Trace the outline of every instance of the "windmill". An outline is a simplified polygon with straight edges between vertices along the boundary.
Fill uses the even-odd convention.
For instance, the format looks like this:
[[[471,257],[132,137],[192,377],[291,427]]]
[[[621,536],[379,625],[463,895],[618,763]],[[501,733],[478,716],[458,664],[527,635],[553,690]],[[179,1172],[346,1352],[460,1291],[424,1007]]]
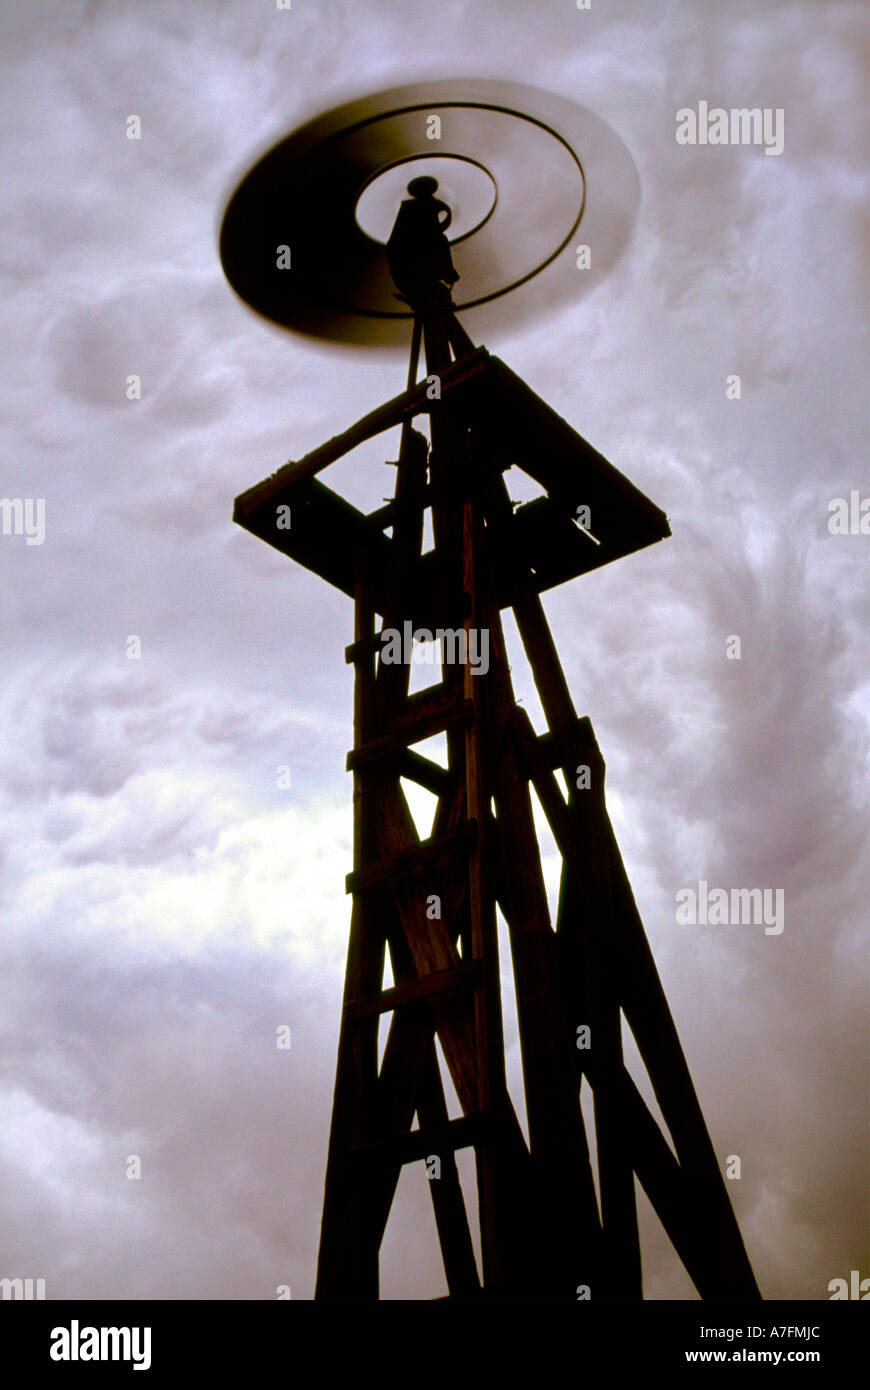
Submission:
[[[306,335],[384,349],[411,342],[406,388],[328,442],[239,495],[234,516],[241,526],[341,590],[354,604],[354,630],[345,658],[354,668],[354,861],[345,886],[353,901],[315,1296],[320,1299],[377,1299],[381,1242],[403,1165],[425,1163],[451,1298],[642,1298],[643,1292],[635,1181],[639,1180],[702,1298],[760,1298],[604,804],[604,763],[588,717],[578,717],[543,609],[541,594],[669,536],[664,513],[468,332],[518,324],[561,304],[607,272],[628,243],[640,194],[632,160],[616,134],[587,110],[530,88],[495,82],[434,83],[379,93],[336,108],[278,143],[246,175],[228,205],[221,232],[222,265],[237,294],[269,320]],[[394,496],[366,514],[323,481],[330,466],[361,444],[399,427]],[[523,1072],[527,1135],[507,1089],[498,942],[499,917],[509,936]],[[514,695],[502,621],[512,609],[547,724],[537,731]],[[536,797],[562,859],[557,911],[550,912],[532,808]],[[669,1135],[668,1140],[624,1064],[623,1025],[631,1029]],[[474,1149],[479,1260],[455,1154]],[[421,835],[405,793],[411,783],[435,798],[431,832]],[[411,667],[438,640],[440,678],[412,692]],[[579,1098],[584,1082],[593,1094],[597,1186]],[[514,505],[504,475],[513,468],[525,474],[539,495]],[[462,1113],[450,1117],[448,1079]],[[390,1027],[379,1061],[380,1020]]]

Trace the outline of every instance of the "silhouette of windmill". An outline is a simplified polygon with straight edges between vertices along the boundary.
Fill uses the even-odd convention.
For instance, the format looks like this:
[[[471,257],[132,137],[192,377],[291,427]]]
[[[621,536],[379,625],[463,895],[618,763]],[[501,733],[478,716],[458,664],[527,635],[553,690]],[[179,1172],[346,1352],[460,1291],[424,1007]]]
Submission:
[[[637,179],[625,146],[591,113],[532,89],[492,83],[436,83],[382,93],[330,112],[278,144],[243,179],[223,218],[221,253],[228,279],[250,306],[288,328],[332,339],[388,346],[412,338],[407,388],[341,434],[237,497],[235,521],[344,592],[354,603],[354,638],[345,655],[354,668],[354,865],[347,879],[352,913],[316,1288],[319,1299],[378,1298],[380,1246],[403,1164],[425,1162],[450,1297],[642,1298],[636,1175],[702,1298],[760,1297],[607,815],[602,757],[588,719],[577,716],[541,603],[541,593],[669,536],[666,516],[501,362],[471,340],[456,311],[486,326],[521,318],[576,292],[581,278],[567,249],[580,226],[604,275],[628,240],[637,203]],[[358,445],[401,426],[394,498],[367,515],[325,485],[326,468]],[[497,925],[499,911],[510,935],[528,1139],[507,1090]],[[514,697],[500,615],[512,608],[548,726],[538,732]],[[550,915],[533,815],[535,793],[562,859],[558,911]],[[444,170],[471,194],[481,172],[492,182],[493,198],[463,229],[435,172]],[[633,1033],[671,1139],[669,1144],[624,1064],[622,1020]],[[474,1148],[481,1256],[478,1263],[455,1153]],[[440,680],[411,693],[411,664],[437,633],[441,642]],[[359,225],[361,197],[387,188],[389,219],[378,238]],[[421,836],[404,793],[411,782],[436,798],[431,833]],[[512,504],[503,475],[512,467],[525,472],[541,494],[523,506]],[[580,1102],[583,1081],[593,1095],[597,1191]],[[437,1040],[462,1114],[450,1119]],[[377,1031],[384,1015],[390,1026],[380,1064]],[[419,746],[439,739],[442,761]],[[434,544],[424,548],[428,512]]]

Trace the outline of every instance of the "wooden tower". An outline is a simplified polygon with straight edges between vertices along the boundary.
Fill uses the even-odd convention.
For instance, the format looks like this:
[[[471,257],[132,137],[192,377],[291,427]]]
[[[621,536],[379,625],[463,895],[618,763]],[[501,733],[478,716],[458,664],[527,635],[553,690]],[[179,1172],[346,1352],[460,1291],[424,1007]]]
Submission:
[[[603,762],[589,720],[577,716],[542,607],[540,593],[670,535],[665,515],[501,363],[467,338],[446,291],[416,300],[408,389],[337,437],[237,498],[235,521],[342,590],[355,602],[354,639],[345,656],[355,667],[354,746],[347,759],[354,783],[354,866],[347,880],[352,912],[316,1290],[318,1299],[378,1299],[380,1245],[403,1164],[427,1162],[435,1219],[451,1298],[643,1298],[635,1187],[637,1176],[702,1298],[756,1299],[759,1294],[606,812]],[[318,475],[356,445],[401,425],[394,499],[367,516],[327,487]],[[509,929],[527,1114],[528,1142],[506,1087],[496,910]],[[514,613],[548,726],[537,731],[513,695],[500,615],[508,607]],[[557,912],[551,919],[533,818],[533,788],[563,859]],[[440,680],[409,694],[411,635],[443,633]],[[669,1144],[624,1065],[622,1019],[634,1035],[671,1138]],[[454,1154],[470,1146],[475,1153],[481,1258],[479,1266]],[[416,783],[438,798],[430,835],[419,835],[402,783]],[[503,473],[513,465],[526,472],[544,493],[526,505],[511,504]],[[593,1094],[598,1181],[596,1189],[580,1104],[581,1081]],[[449,1119],[436,1037],[463,1113]],[[414,746],[442,734],[447,760],[436,761]],[[386,1047],[378,1065],[380,1016],[390,1016]],[[424,516],[430,508],[434,546],[424,553]],[[428,418],[428,439],[413,423]],[[421,345],[427,377],[418,380]],[[394,983],[385,985],[387,952]]]

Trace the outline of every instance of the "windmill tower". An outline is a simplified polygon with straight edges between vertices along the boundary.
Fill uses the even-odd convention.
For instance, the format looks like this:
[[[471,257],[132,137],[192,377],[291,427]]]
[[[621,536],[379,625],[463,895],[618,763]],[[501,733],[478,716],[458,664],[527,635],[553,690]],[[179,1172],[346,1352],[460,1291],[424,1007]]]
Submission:
[[[249,304],[284,326],[325,337],[386,343],[412,339],[406,389],[344,432],[236,498],[235,521],[343,591],[354,603],[354,631],[345,658],[354,666],[354,864],[347,878],[351,923],[316,1287],[319,1299],[377,1299],[380,1246],[403,1164],[425,1162],[451,1298],[643,1298],[634,1177],[638,1178],[702,1298],[760,1297],[606,812],[603,761],[588,717],[578,717],[542,607],[541,593],[669,536],[665,515],[499,360],[473,342],[456,312],[539,304],[559,286],[558,258],[579,231],[598,245],[604,270],[628,237],[637,195],[630,159],[618,140],[589,113],[521,87],[438,83],[386,92],[331,112],[274,147],[241,182],[224,219],[220,250],[229,281]],[[401,430],[393,500],[366,515],[325,484],[326,469],[358,445],[396,427]],[[499,203],[447,245],[452,206],[432,172],[450,158],[485,169]],[[497,915],[509,934],[523,1072],[527,1139],[506,1086]],[[537,731],[514,695],[501,620],[507,608],[515,617],[547,724]],[[533,811],[537,797],[562,860],[558,909],[550,914]],[[377,240],[357,225],[362,192],[389,181],[393,234]],[[633,1033],[672,1142],[668,1141],[624,1065],[623,1019]],[[455,1154],[474,1149],[479,1262]],[[405,795],[410,782],[436,798],[431,832],[421,836]],[[437,679],[412,693],[411,667],[435,639],[441,646]],[[512,467],[532,478],[540,495],[524,506],[513,505],[504,476]],[[579,1097],[585,1081],[594,1098],[597,1191]],[[436,166],[427,143],[434,119],[448,131]],[[443,1065],[462,1110],[449,1116]],[[390,1026],[379,1063],[380,1020]]]

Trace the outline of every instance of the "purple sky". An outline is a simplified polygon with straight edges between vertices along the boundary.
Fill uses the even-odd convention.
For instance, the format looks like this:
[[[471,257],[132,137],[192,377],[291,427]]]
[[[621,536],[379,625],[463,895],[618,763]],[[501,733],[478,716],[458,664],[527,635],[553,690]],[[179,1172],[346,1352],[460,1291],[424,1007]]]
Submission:
[[[238,175],[266,144],[339,101],[404,82],[468,76],[528,82],[589,107],[620,134],[641,173],[642,203],[634,242],[607,280],[548,320],[486,343],[669,515],[673,539],[552,592],[545,601],[579,711],[591,715],[607,764],[610,811],[717,1152],[741,1156],[742,1179],[727,1184],[765,1297],[826,1299],[830,1280],[867,1267],[868,536],[829,534],[828,503],[857,489],[867,497],[867,142],[862,3],[594,0],[588,13],[564,0],[295,0],[289,12],[268,1],[2,0],[3,320],[2,497],[45,499],[45,543],[0,533],[3,660],[0,886],[0,1277],[45,1277],[48,1298],[272,1298],[280,1284],[307,1299],[313,1284],[349,912],[351,676],[342,653],[353,632],[349,601],[231,524],[233,497],[402,389],[404,367],[396,357],[310,343],[259,322],[230,292],[216,256],[217,222]],[[384,1297],[428,1298],[444,1291],[422,1166],[404,1173],[382,1253]],[[700,882],[784,890],[785,930],[676,924],[676,893]],[[676,111],[699,104],[784,110],[784,151],[676,144]],[[691,1287],[643,1202],[648,1297],[691,1297]],[[393,440],[385,437],[327,478],[350,495],[386,495]],[[538,708],[522,671],[513,673],[533,719]],[[740,374],[742,399],[725,399],[728,374]],[[141,376],[142,400],[125,399],[129,375]],[[519,1078],[516,1038],[508,1036],[512,1085]],[[741,660],[726,659],[727,636],[741,636]],[[289,1052],[274,1045],[280,1024],[293,1030]],[[141,117],[141,140],[126,139],[128,115]],[[141,1156],[142,1179],[126,1178],[131,1154]]]

